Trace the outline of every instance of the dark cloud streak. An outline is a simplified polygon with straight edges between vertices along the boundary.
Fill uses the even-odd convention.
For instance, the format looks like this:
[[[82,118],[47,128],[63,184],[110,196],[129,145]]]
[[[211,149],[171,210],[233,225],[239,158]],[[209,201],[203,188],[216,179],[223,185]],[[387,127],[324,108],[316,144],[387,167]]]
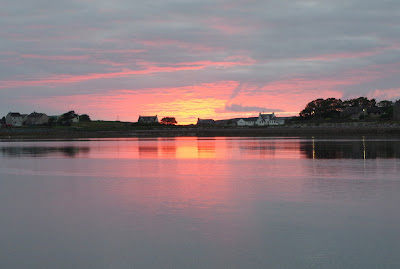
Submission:
[[[228,105],[229,104],[225,105],[225,111],[232,112],[275,112],[284,112],[283,110],[279,109],[268,108],[255,106],[244,106],[240,104],[232,104]]]

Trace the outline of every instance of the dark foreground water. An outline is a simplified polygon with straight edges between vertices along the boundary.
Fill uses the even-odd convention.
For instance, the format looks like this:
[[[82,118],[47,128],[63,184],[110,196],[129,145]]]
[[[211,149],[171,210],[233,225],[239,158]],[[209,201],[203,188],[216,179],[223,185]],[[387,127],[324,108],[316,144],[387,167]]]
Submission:
[[[359,138],[334,140],[303,139],[221,138],[209,139],[199,138],[151,139],[33,142],[0,142],[0,268],[274,268],[400,268],[400,140]]]

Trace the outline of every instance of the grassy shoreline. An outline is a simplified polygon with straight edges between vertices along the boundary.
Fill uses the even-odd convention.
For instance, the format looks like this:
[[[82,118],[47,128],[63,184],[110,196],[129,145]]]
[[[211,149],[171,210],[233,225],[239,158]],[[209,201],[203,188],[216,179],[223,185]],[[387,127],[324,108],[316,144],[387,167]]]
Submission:
[[[336,123],[322,124],[318,123],[294,124],[282,126],[258,127],[199,127],[195,126],[151,127],[132,127],[126,124],[120,124],[115,127],[111,126],[96,126],[92,128],[89,126],[76,126],[64,128],[29,128],[25,127],[21,128],[4,129],[0,129],[0,139],[68,139],[91,138],[115,138],[119,137],[123,138],[134,137],[140,138],[163,137],[270,137],[277,136],[286,137],[301,136],[305,137],[310,136],[338,136],[361,135],[383,135],[400,137],[400,123],[382,123],[360,122],[358,123]]]

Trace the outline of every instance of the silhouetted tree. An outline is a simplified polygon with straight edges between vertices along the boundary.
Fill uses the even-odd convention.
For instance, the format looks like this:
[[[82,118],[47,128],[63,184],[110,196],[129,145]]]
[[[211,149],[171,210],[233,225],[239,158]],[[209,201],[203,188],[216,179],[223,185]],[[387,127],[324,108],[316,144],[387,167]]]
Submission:
[[[343,107],[361,107],[365,108],[374,107],[376,106],[376,100],[374,99],[369,100],[368,98],[364,97],[358,97],[360,98],[351,99],[343,101]]]
[[[176,117],[165,117],[161,119],[160,123],[166,125],[173,125],[177,124],[177,122],[175,118]]]
[[[379,107],[386,108],[393,107],[393,103],[392,101],[384,100],[382,101],[381,101],[376,105]]]
[[[82,121],[87,122],[91,121],[90,117],[86,114],[83,114],[79,116],[79,121]]]
[[[308,103],[306,107],[300,113],[300,117],[307,119],[318,118],[318,119],[323,118],[334,118],[339,116],[342,105],[342,101],[340,99],[332,98],[325,99],[320,98],[312,101]]]
[[[72,123],[74,118],[77,118],[78,116],[74,111],[70,111],[68,112],[63,114],[58,118],[57,123],[60,125],[66,126],[70,126]]]

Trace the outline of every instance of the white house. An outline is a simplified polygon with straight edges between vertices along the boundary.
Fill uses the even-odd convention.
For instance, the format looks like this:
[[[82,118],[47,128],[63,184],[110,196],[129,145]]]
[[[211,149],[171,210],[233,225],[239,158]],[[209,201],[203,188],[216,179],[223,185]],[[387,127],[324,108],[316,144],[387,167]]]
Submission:
[[[75,114],[77,115],[72,118],[71,119],[71,123],[78,123],[79,121],[79,115]]]
[[[18,126],[22,126],[23,118],[23,117],[20,113],[16,112],[9,112],[6,117],[6,123],[7,125]]]
[[[265,114],[259,113],[259,117],[241,118],[241,119],[237,121],[237,126],[262,126],[279,125],[283,125],[285,122],[285,120],[281,118],[276,117],[274,113],[269,114]]]
[[[34,112],[32,113],[26,117],[26,121],[25,119],[24,122],[26,125],[43,125],[48,123],[49,117],[46,115],[47,114]]]
[[[259,113],[259,117],[257,118],[256,125],[260,126],[275,125],[282,125],[285,123],[284,119],[277,118],[274,113],[269,114],[265,114]]]
[[[241,119],[237,121],[237,126],[252,126],[256,125],[257,117],[252,117],[248,118],[241,118]]]

